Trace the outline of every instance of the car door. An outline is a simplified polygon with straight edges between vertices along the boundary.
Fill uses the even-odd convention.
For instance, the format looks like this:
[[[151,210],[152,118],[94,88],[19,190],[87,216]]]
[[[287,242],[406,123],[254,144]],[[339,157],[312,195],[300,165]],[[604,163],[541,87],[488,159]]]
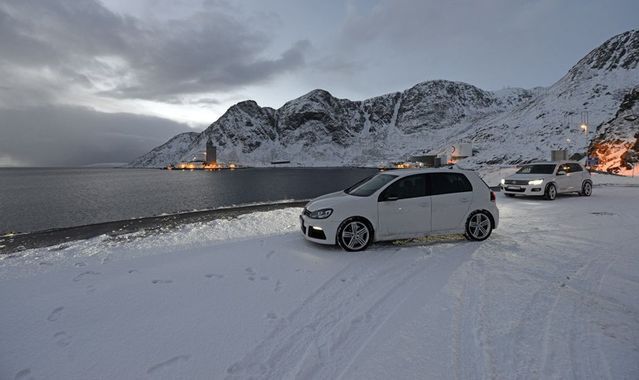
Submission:
[[[562,175],[556,174],[556,181],[559,192],[567,192],[572,191],[574,179],[574,174],[569,164],[560,164],[557,168],[557,173],[562,172],[566,173]]]
[[[462,173],[448,172],[429,174],[431,183],[432,231],[437,232],[455,231],[463,229],[464,219],[468,212],[473,198],[472,186],[470,182]]]
[[[428,195],[429,185],[425,174],[418,174],[404,177],[397,180],[387,187],[378,197],[378,233],[380,239],[395,239],[422,236],[428,234],[431,229],[431,201]]]
[[[580,191],[582,186],[582,184],[584,177],[584,171],[580,164],[576,163],[569,163],[571,164],[567,164],[570,166],[571,170],[570,176],[571,180],[572,191]]]

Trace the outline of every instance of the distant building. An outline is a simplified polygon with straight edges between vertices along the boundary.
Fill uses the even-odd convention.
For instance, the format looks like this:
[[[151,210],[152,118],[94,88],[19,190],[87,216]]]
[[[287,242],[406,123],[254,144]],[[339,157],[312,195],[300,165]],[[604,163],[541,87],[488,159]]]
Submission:
[[[438,167],[442,166],[442,161],[445,160],[441,158],[436,155],[419,155],[417,156],[413,156],[408,159],[412,162],[415,162],[419,164],[424,167]]]
[[[217,162],[217,155],[216,148],[213,144],[210,138],[208,139],[206,146],[206,157],[205,161],[209,164],[216,164]]]

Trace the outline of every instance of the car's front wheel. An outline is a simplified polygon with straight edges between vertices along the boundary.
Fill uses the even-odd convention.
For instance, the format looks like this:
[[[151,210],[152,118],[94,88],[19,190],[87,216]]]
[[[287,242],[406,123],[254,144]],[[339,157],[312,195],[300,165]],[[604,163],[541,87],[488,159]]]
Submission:
[[[592,185],[589,181],[585,181],[582,186],[582,189],[579,195],[584,196],[590,196],[592,193]]]
[[[545,194],[544,195],[546,200],[555,200],[555,199],[557,195],[557,189],[555,185],[551,183],[546,188]]]
[[[489,216],[487,212],[483,211],[474,211],[468,218],[466,222],[465,235],[468,240],[482,241],[488,238],[492,232],[492,223]]]
[[[341,224],[338,230],[338,243],[344,250],[353,252],[365,250],[371,242],[372,238],[372,228],[364,220],[358,219],[348,219]]]

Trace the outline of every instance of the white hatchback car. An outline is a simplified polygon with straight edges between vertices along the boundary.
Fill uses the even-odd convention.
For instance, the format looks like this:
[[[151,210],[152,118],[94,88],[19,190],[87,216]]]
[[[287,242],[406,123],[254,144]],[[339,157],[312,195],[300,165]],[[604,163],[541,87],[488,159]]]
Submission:
[[[516,195],[539,196],[543,196],[549,200],[554,200],[558,193],[566,193],[575,192],[586,197],[592,195],[592,181],[590,173],[582,167],[579,163],[572,161],[559,161],[557,162],[544,162],[528,164],[523,166],[514,174],[506,178],[501,180],[501,190],[508,196],[512,197]]]
[[[307,240],[322,244],[338,244],[348,251],[360,251],[366,249],[371,242],[378,241],[412,238],[428,235],[455,233],[464,233],[469,240],[485,240],[498,225],[499,215],[495,195],[475,172],[456,169],[412,169],[383,172],[368,178],[343,191],[324,195],[309,202],[300,216],[301,230]]]

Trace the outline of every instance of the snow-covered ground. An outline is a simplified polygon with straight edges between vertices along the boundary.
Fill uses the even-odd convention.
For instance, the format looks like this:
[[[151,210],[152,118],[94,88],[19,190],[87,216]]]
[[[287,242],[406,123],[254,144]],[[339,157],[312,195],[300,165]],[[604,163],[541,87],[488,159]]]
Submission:
[[[417,241],[375,244],[366,252],[354,254],[304,241],[298,231],[297,208],[250,214],[239,218],[185,226],[177,231],[98,238],[45,249],[28,251],[0,258],[0,378],[86,379],[203,378],[327,379],[474,378],[639,378],[639,185],[639,181],[629,181],[628,186],[596,186],[592,197],[564,196],[554,201],[498,197],[502,225],[487,242],[468,242],[457,236]]]

